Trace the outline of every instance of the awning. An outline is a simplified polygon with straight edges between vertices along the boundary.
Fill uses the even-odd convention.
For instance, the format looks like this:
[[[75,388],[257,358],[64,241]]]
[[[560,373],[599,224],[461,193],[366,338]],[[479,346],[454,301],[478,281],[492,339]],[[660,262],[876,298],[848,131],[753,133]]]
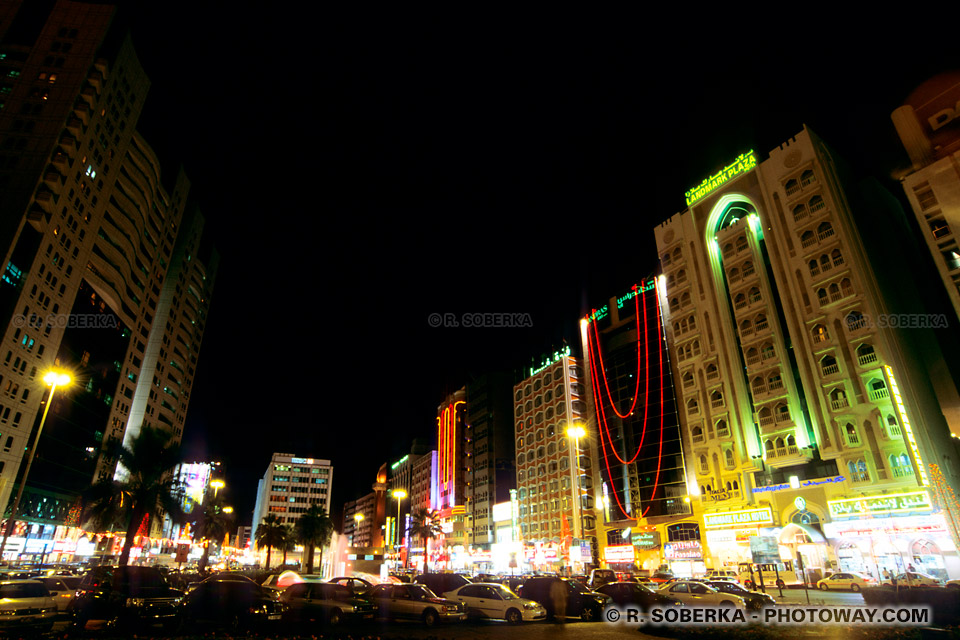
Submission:
[[[790,523],[782,528],[778,536],[778,542],[781,544],[791,544],[795,543],[795,535],[798,533],[805,533],[813,543],[826,543],[827,541],[823,533],[816,526],[805,524]]]

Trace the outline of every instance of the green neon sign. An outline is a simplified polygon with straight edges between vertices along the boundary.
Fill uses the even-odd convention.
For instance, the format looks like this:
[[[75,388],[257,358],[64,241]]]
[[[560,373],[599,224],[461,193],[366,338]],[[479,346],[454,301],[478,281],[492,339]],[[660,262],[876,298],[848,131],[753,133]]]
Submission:
[[[874,495],[858,498],[845,499],[828,501],[829,512],[832,517],[845,517],[867,515],[893,514],[917,511],[930,511],[933,507],[927,490],[907,493]]]
[[[531,367],[530,372],[530,376],[533,376],[542,371],[551,365],[559,361],[564,357],[567,357],[571,355],[571,351],[569,345],[563,349],[554,353],[543,361],[540,367],[536,368]]]
[[[395,469],[406,461],[409,457],[409,455],[405,455],[399,460],[391,465],[391,470],[395,470]]]
[[[757,159],[755,153],[751,150],[742,154],[738,158],[715,174],[705,179],[697,186],[685,192],[687,206],[701,199],[730,180],[756,167]]]

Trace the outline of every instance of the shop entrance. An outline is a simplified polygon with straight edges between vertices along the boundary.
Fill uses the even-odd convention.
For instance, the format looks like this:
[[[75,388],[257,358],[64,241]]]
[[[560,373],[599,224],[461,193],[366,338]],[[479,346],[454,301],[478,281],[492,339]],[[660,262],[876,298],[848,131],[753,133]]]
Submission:
[[[865,575],[873,575],[873,567],[868,567],[867,558],[864,557],[860,549],[854,542],[847,541],[840,544],[837,550],[837,559],[840,572],[848,572],[859,573]]]
[[[912,542],[911,549],[912,564],[917,572],[929,575],[940,580],[947,580],[948,577],[943,557],[939,547],[934,543],[923,539]]]

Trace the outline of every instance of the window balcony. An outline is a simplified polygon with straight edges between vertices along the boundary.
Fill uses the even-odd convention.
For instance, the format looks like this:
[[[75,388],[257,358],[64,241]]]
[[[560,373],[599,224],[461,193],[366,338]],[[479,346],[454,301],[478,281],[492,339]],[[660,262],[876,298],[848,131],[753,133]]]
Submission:
[[[694,434],[692,437],[692,442],[695,444],[699,444],[705,442],[705,437],[702,433],[700,434]]]
[[[781,413],[776,416],[775,420],[777,423],[788,422],[790,421],[790,414],[787,412]]]
[[[825,202],[821,199],[811,202],[810,208],[811,212],[819,212],[825,208]]]
[[[886,387],[882,387],[884,388],[870,390],[868,394],[870,399],[874,401],[885,399],[889,397],[889,393]]]
[[[759,333],[759,332],[767,330],[769,327],[769,323],[766,321],[762,321],[755,324],[754,327],[755,332]]]
[[[762,426],[768,426],[774,424],[774,420],[773,416],[763,416],[758,419],[759,424]]]
[[[775,451],[775,457],[781,457],[786,455],[787,453],[787,448],[783,447],[781,448],[777,448]]]
[[[721,397],[720,399],[716,399],[711,401],[711,407],[715,409],[724,407],[724,401]]]
[[[834,228],[830,228],[822,231],[818,233],[818,240],[823,241],[835,234]]]
[[[719,373],[718,370],[709,370],[706,374],[706,379],[709,380],[717,379],[719,377]]]
[[[811,236],[801,241],[802,248],[808,248],[817,244],[817,240],[815,236]]]
[[[734,304],[735,309],[738,310],[745,308],[747,306],[747,302],[745,299],[739,301]]]
[[[717,431],[717,436],[720,437],[725,437],[729,436],[730,432],[728,426],[727,428],[719,429]]]
[[[893,474],[895,478],[907,477],[913,474],[913,470],[912,467],[906,466],[898,466],[893,468]]]
[[[858,363],[862,366],[877,362],[878,358],[875,352],[870,353],[858,356]]]
[[[847,441],[850,446],[860,446],[860,439],[856,433],[847,433]]]
[[[757,356],[748,357],[745,362],[749,365],[754,365],[759,364],[761,360],[759,355],[755,355]]]
[[[786,449],[788,455],[797,455],[799,452],[797,446],[793,445],[788,445]]]
[[[822,367],[821,371],[824,376],[832,375],[838,373],[839,373],[839,364],[833,364],[831,365],[827,365]]]
[[[861,317],[854,321],[848,321],[847,326],[850,331],[857,331],[867,326],[867,322],[866,317]]]
[[[768,384],[768,391],[774,391],[778,390],[783,389],[784,385],[781,378],[781,380],[770,381]]]
[[[831,400],[830,402],[832,410],[839,410],[844,408],[849,407],[849,402],[848,397],[844,396],[839,398]]]

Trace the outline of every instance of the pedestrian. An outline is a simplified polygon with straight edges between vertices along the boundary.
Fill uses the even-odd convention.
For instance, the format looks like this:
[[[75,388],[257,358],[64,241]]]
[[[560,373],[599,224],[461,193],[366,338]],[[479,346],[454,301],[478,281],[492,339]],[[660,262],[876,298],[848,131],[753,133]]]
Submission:
[[[913,566],[911,562],[910,564],[908,564],[907,570],[910,572],[916,572],[914,565]]]
[[[552,582],[549,593],[550,599],[553,606],[553,613],[554,621],[558,623],[564,623],[566,618],[567,592],[567,585],[563,580],[557,579]]]
[[[883,573],[883,583],[885,583],[890,582],[891,578],[891,574],[887,568],[884,568]]]

